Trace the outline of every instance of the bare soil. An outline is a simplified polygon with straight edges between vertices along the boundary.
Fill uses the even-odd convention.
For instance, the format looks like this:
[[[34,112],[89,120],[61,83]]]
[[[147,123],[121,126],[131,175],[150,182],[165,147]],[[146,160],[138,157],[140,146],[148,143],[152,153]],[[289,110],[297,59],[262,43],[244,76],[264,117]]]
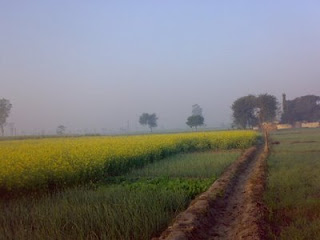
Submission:
[[[265,187],[266,171],[266,164],[265,160],[268,153],[260,148],[253,147],[249,149],[226,170],[222,176],[205,192],[195,199],[190,205],[187,210],[178,215],[174,223],[163,232],[160,237],[154,239],[165,240],[183,240],[190,239],[194,240],[215,239],[265,239],[265,229],[266,225],[264,221],[266,210],[262,200],[263,192]]]

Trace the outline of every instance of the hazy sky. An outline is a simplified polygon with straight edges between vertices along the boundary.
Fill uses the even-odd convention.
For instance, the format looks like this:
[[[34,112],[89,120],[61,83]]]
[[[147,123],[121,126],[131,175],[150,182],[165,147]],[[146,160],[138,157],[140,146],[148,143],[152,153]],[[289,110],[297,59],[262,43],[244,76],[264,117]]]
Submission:
[[[19,131],[31,132],[37,129],[54,130],[59,124],[63,124],[71,130],[82,129],[117,129],[127,126],[127,120],[133,130],[137,124],[139,115],[144,112],[155,113],[159,116],[159,125],[167,129],[185,127],[186,118],[191,114],[191,106],[196,103],[203,108],[205,120],[208,126],[219,126],[222,122],[231,123],[231,104],[237,98],[248,94],[271,93],[279,99],[284,91],[289,99],[308,94],[320,95],[320,1],[189,1],[185,0],[139,1],[98,1],[78,0],[48,1],[0,0],[0,96],[9,99],[14,106],[8,122],[14,122]]]

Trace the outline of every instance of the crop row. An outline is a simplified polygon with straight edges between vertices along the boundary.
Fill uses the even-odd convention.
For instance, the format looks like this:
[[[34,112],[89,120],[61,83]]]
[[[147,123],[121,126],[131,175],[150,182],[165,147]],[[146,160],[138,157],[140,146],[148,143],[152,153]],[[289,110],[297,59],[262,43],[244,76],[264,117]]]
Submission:
[[[226,131],[224,132],[214,132],[171,134],[112,137],[57,138],[34,140],[4,141],[0,143],[0,192],[20,190],[45,189],[54,187],[100,180],[106,177],[119,175],[127,172],[133,168],[139,168],[146,164],[176,153],[212,149],[216,150],[229,149],[241,149],[246,148],[254,144],[257,138],[257,133],[250,131]]]

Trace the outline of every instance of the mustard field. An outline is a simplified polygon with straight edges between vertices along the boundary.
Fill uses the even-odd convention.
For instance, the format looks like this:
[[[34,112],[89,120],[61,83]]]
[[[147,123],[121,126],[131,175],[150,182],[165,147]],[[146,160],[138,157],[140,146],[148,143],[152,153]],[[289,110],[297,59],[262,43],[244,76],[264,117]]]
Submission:
[[[7,192],[21,190],[49,189],[53,187],[92,182],[95,182],[110,176],[116,176],[125,173],[134,168],[138,168],[152,162],[166,157],[176,153],[209,150],[244,149],[254,144],[257,140],[258,134],[252,131],[223,131],[219,132],[208,132],[152,135],[105,137],[52,138],[47,139],[0,141],[0,192]]]

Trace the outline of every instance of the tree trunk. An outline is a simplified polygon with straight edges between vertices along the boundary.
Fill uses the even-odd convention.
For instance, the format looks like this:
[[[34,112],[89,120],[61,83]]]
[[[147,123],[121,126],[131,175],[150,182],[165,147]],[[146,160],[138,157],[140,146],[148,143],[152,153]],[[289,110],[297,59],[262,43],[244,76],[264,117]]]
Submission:
[[[4,136],[4,130],[3,125],[0,125],[1,132],[1,136]]]
[[[270,146],[269,139],[269,133],[267,129],[264,129],[265,144],[265,151],[268,151],[269,149],[269,144]]]

